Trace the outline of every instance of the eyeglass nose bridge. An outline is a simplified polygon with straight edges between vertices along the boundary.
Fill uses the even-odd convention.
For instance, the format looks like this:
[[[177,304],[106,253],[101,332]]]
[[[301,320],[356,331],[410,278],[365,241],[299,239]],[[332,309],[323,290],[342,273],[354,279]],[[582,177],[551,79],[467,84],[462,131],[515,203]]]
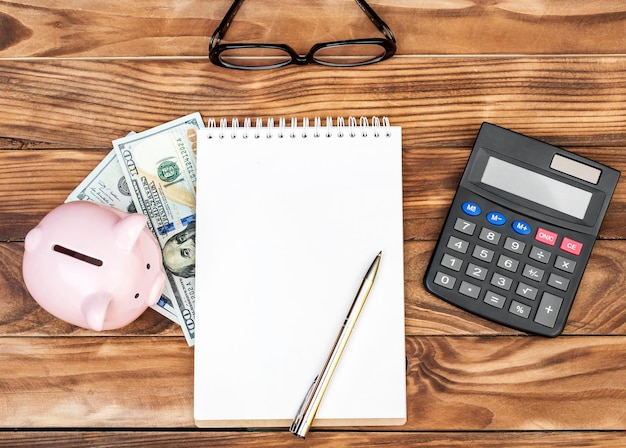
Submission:
[[[290,55],[291,59],[290,63],[298,65],[306,65],[313,62],[313,54],[311,51],[305,55],[301,55],[294,50],[293,48],[288,45],[284,44],[280,44],[275,47],[281,49]]]

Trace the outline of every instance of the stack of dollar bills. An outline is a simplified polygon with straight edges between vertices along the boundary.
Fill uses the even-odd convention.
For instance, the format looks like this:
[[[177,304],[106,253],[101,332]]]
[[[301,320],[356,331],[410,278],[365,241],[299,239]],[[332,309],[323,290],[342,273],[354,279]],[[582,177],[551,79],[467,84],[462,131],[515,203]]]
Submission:
[[[113,149],[69,196],[66,201],[86,200],[111,206],[126,212],[137,212],[148,216],[147,225],[156,237],[162,249],[164,266],[168,279],[160,299],[153,309],[181,326],[188,344],[194,346],[195,334],[195,236],[197,130],[205,126],[200,113],[194,113],[137,134],[133,132],[124,137],[113,141]]]

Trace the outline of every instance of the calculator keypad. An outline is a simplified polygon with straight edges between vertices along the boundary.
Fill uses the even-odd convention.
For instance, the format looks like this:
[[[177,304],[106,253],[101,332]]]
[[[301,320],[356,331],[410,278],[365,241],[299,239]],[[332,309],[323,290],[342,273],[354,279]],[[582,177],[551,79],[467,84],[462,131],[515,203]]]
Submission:
[[[504,324],[517,323],[513,327],[540,334],[544,333],[540,328],[545,326],[547,335],[554,329],[560,312],[569,312],[569,307],[578,286],[578,281],[574,279],[578,266],[584,267],[584,262],[579,259],[584,246],[581,236],[534,221],[485,201],[480,202],[465,201],[450,212],[451,228],[442,237],[446,241],[445,248],[438,249],[439,256],[430,263],[434,284],[448,291],[455,304]]]

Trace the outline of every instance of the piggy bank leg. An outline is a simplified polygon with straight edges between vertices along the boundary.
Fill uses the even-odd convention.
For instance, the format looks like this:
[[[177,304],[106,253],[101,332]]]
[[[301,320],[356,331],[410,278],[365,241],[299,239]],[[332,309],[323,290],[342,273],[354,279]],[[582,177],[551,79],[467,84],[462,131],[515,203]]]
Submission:
[[[98,292],[90,295],[84,298],[81,304],[81,311],[88,327],[96,331],[103,331],[107,309],[112,300],[112,296],[105,292]]]

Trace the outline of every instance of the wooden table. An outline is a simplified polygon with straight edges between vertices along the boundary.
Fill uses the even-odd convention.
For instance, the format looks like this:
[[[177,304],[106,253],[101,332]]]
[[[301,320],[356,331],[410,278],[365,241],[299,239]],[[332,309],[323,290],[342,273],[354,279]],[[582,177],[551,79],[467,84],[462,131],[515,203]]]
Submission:
[[[230,0],[47,1],[21,0],[0,3],[0,362],[0,446],[107,446],[115,444],[150,446],[469,446],[622,446],[626,441],[626,267],[626,187],[620,182],[607,214],[563,336],[553,339],[528,336],[472,316],[427,293],[422,284],[424,271],[481,121],[488,121],[527,134],[626,171],[626,3],[546,0],[484,1],[372,1],[372,5],[389,24],[398,38],[398,55],[386,62],[362,68],[336,69],[313,66],[245,73],[216,67],[205,58],[210,36],[230,5]],[[80,329],[50,316],[35,303],[24,286],[21,271],[24,236],[46,213],[58,205],[110,150],[112,140],[195,111],[207,118],[351,116],[388,116],[393,124],[403,126],[406,329],[408,423],[400,427],[313,430],[302,442],[283,429],[199,431],[193,425],[193,350],[187,346],[179,328],[151,309],[124,329],[100,333]],[[353,1],[273,1],[247,0],[236,18],[227,40],[286,42],[302,53],[315,42],[379,35]]]

